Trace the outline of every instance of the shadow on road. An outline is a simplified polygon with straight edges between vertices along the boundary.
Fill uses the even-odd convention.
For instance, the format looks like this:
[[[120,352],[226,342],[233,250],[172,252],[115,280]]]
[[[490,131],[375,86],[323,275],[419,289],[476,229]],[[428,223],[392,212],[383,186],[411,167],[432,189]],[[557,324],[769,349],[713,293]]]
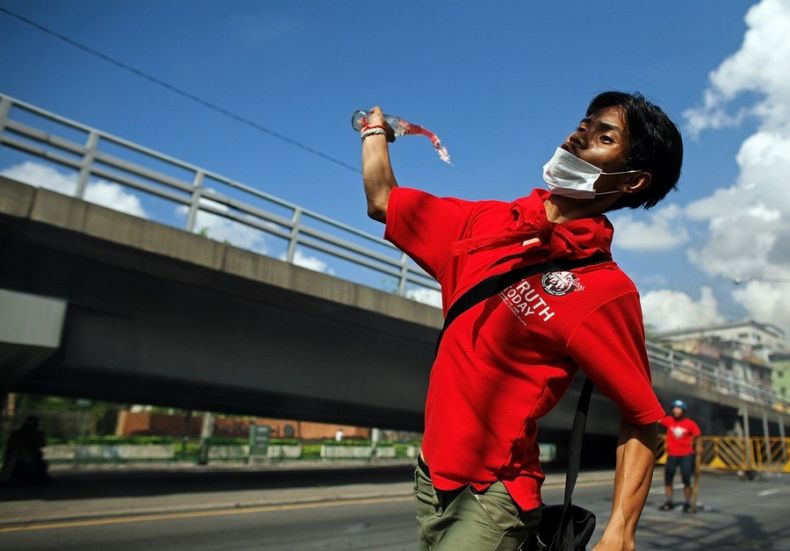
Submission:
[[[665,549],[683,551],[687,550],[712,549],[724,551],[735,550],[787,550],[790,539],[790,526],[783,522],[777,523],[772,519],[761,518],[759,507],[745,507],[742,514],[713,510],[702,510],[696,514],[685,514],[677,510],[661,514],[651,512],[661,503],[648,501],[645,514],[639,524],[639,547],[651,550]],[[733,500],[737,501],[739,497],[733,496]],[[772,512],[772,516],[776,517],[776,512]]]
[[[326,487],[353,484],[369,484],[406,482],[412,479],[414,466],[405,465],[389,466],[361,467],[287,470],[219,470],[191,471],[161,470],[63,471],[53,473],[51,482],[43,484],[26,486],[0,486],[0,501],[15,501],[36,499],[48,501],[113,497],[132,497],[195,493],[205,493],[244,490],[311,487]]]

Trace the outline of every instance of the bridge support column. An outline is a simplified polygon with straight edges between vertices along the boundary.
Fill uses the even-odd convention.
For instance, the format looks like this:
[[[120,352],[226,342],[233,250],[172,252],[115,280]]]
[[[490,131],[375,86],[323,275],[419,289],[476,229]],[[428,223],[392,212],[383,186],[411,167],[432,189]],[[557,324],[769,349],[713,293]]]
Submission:
[[[0,288],[0,391],[5,392],[13,390],[15,384],[29,372],[43,363],[59,348],[64,325],[67,304],[65,300],[19,292]]]
[[[6,411],[8,407],[8,400],[9,394],[4,389],[0,389],[0,452],[5,451],[5,444],[7,440],[7,436],[10,432],[11,428],[11,424],[9,421],[9,430],[7,431],[3,430],[6,415]],[[4,453],[0,453],[0,463],[5,459]]]

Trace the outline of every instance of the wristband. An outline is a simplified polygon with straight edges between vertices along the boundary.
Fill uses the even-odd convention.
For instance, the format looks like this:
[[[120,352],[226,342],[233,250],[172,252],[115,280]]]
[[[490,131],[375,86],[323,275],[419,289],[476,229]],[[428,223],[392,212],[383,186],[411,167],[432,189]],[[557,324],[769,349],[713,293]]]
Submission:
[[[362,132],[364,132],[371,129],[382,129],[386,131],[386,129],[387,129],[385,125],[366,125],[361,128]]]
[[[361,141],[363,141],[367,138],[374,135],[382,135],[386,136],[386,131],[382,128],[371,128],[371,129],[363,131],[361,135]]]

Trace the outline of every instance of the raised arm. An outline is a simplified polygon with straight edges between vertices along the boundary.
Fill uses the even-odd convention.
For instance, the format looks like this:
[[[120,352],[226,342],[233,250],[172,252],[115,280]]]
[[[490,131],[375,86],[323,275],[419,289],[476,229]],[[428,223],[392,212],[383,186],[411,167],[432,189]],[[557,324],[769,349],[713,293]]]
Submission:
[[[367,137],[362,144],[362,170],[365,192],[367,200],[367,208],[368,216],[377,221],[385,222],[388,202],[391,190],[398,186],[392,168],[389,156],[387,139],[385,135],[380,134]],[[372,126],[384,124],[383,114],[379,107],[374,107],[368,115],[368,124]]]
[[[616,468],[613,501],[611,516],[601,540],[593,551],[630,551],[636,549],[635,535],[638,522],[650,489],[654,467],[657,432],[655,423],[644,425],[633,425],[622,420],[616,454]]]

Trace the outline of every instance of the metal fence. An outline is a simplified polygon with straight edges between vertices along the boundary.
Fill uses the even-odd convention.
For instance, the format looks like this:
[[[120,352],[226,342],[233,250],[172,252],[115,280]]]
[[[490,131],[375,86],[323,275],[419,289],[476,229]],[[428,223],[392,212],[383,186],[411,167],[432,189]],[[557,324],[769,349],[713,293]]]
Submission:
[[[439,285],[404,254],[384,240],[322,215],[205,169],[60,116],[0,93],[0,145],[76,172],[73,196],[85,199],[90,180],[98,178],[121,186],[145,197],[154,197],[183,209],[183,229],[201,233],[200,216],[214,216],[284,242],[283,252],[279,257],[286,262],[299,264],[299,247],[325,254],[331,259],[348,263],[356,269],[341,276],[358,283],[371,284],[370,272],[385,276],[394,284],[386,290],[413,297],[418,290],[438,291]],[[666,371],[671,377],[723,394],[770,407],[787,408],[787,401],[776,397],[770,389],[736,379],[724,373],[719,364],[648,342],[648,354],[653,367]],[[382,282],[373,280],[373,286],[382,287]]]
[[[385,240],[208,170],[68,119],[5,95],[0,95],[0,144],[34,157],[77,172],[73,195],[84,200],[91,179],[99,179],[117,184],[139,195],[153,197],[181,207],[184,215],[183,230],[201,233],[200,215],[212,215],[285,242],[284,252],[278,257],[290,263],[300,263],[297,252],[300,247],[324,254],[331,259],[343,261],[362,269],[343,274],[345,278],[381,287],[381,281],[371,280],[368,270],[383,275],[394,283],[386,289],[407,297],[416,289],[439,290],[438,284],[404,254]]]

